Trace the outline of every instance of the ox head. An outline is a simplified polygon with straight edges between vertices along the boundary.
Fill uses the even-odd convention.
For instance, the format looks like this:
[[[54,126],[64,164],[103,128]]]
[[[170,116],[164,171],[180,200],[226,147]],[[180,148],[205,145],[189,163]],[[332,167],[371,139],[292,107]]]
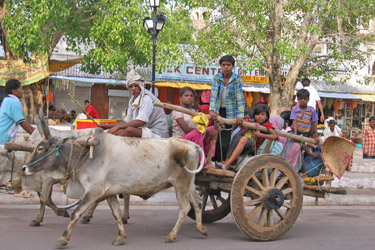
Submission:
[[[69,147],[66,141],[68,139],[61,139],[54,137],[49,136],[49,138],[41,140],[32,153],[27,163],[23,166],[22,170],[25,175],[31,175],[37,172],[43,171],[53,173],[53,178],[58,179],[65,175],[66,168],[69,152]]]

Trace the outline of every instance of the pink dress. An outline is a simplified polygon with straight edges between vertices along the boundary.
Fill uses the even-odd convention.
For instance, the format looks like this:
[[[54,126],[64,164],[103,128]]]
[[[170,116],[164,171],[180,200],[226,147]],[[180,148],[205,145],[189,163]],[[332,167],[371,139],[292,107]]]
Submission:
[[[299,171],[302,165],[301,160],[301,147],[300,143],[296,142],[295,142],[291,139],[279,136],[279,137],[278,141],[282,143],[283,145],[283,151],[279,155],[283,157],[293,165],[297,172]],[[283,126],[283,121],[281,117],[276,115],[270,115],[270,119],[269,120],[273,125],[276,131],[280,130]],[[289,132],[291,128],[287,128],[287,129],[281,131],[285,132]]]
[[[173,137],[185,139],[193,142],[197,144],[203,149],[205,156],[205,164],[206,162],[206,157],[209,151],[211,140],[210,136],[209,135],[200,133],[197,129],[195,129],[186,134],[178,124],[177,119],[182,117],[187,125],[191,128],[196,128],[196,125],[192,120],[190,115],[177,111],[172,111],[172,118],[173,122],[172,127],[172,135]],[[211,127],[207,127],[207,130],[213,130],[215,126],[209,126]],[[213,156],[215,153],[215,144],[213,150]]]

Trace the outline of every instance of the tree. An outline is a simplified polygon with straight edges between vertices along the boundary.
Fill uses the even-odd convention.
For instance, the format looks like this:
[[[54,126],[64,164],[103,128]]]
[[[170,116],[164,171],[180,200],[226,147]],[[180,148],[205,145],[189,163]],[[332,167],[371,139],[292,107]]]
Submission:
[[[293,100],[293,93],[298,79],[303,76],[322,76],[331,81],[338,67],[345,67],[349,76],[362,64],[368,56],[375,51],[369,47],[362,47],[374,41],[374,28],[364,36],[358,35],[361,30],[370,31],[369,25],[375,14],[375,2],[368,0],[283,0],[244,0],[234,1],[230,0],[214,1],[209,0],[193,1],[187,0],[187,5],[193,8],[205,6],[208,10],[205,21],[205,26],[197,31],[195,45],[191,47],[190,53],[197,62],[204,63],[217,58],[224,54],[231,54],[236,55],[240,66],[243,70],[257,68],[269,75],[271,97],[270,101],[271,113],[278,113],[291,107]],[[289,68],[288,74],[284,77],[282,73],[282,68]],[[325,48],[325,53],[315,53],[323,48]],[[204,53],[205,62],[201,60]]]
[[[33,55],[47,55],[49,60],[57,44],[62,38],[66,39],[69,49],[81,54],[83,46],[88,53],[84,55],[83,69],[91,73],[97,73],[101,71],[125,73],[129,65],[150,65],[152,56],[152,42],[150,36],[143,27],[143,18],[151,14],[151,8],[144,2],[140,0],[113,0],[109,1],[101,0],[27,0],[1,0],[0,5],[1,42],[6,60],[14,60],[21,59],[26,62],[30,61]],[[159,35],[158,50],[157,57],[159,61],[170,60],[181,61],[183,53],[178,43],[184,43],[191,35],[191,27],[182,25],[190,21],[187,9],[177,7],[176,3],[170,3],[167,8],[162,7],[158,8],[165,12],[169,19],[166,28]],[[31,115],[30,120],[34,120],[34,103],[40,103],[45,89],[45,81],[28,86],[30,99],[24,101],[25,112]],[[36,92],[40,93],[37,98],[32,97]],[[27,112],[29,106],[31,112]]]

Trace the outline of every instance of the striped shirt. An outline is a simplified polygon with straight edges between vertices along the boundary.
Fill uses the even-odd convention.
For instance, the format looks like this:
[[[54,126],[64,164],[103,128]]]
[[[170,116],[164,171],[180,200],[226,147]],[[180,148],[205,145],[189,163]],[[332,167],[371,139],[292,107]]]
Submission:
[[[233,74],[229,80],[226,89],[226,93],[225,98],[226,102],[225,105],[221,105],[222,96],[225,84],[224,83],[223,73],[215,74],[213,81],[211,92],[210,105],[210,110],[214,111],[215,113],[219,113],[220,106],[226,107],[226,115],[228,119],[233,119],[238,117],[243,118],[244,116],[245,104],[242,87],[243,86],[242,79],[239,74]]]
[[[313,107],[308,106],[303,114],[302,110],[301,110],[299,104],[292,109],[290,119],[293,120],[297,120],[297,134],[309,133],[311,127],[313,122],[316,122],[318,119],[317,113]]]
[[[375,130],[368,126],[363,131],[362,137],[363,153],[368,156],[375,156]]]

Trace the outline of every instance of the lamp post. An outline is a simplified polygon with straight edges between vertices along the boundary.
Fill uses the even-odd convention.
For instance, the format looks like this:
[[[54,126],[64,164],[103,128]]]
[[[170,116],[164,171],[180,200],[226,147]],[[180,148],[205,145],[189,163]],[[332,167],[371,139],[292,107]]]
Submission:
[[[152,93],[155,94],[155,85],[156,63],[156,41],[158,33],[162,30],[166,21],[166,18],[163,13],[157,13],[157,9],[160,5],[160,0],[149,0],[149,4],[153,9],[153,18],[146,17],[143,22],[145,29],[146,27],[147,32],[151,34],[153,43],[153,51],[152,72]]]

